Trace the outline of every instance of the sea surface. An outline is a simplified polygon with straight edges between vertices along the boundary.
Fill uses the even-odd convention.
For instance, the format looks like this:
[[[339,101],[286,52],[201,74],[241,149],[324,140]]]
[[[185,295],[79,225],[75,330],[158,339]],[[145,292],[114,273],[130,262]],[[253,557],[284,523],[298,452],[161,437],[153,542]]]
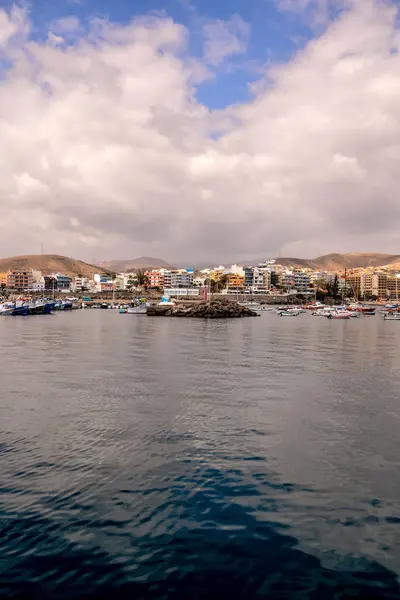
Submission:
[[[400,598],[400,322],[385,322],[377,316],[348,321],[331,321],[306,315],[285,319],[269,312],[255,319],[209,321],[122,315],[114,311],[88,310],[45,316],[0,318],[0,598],[38,599],[231,599],[285,599]]]

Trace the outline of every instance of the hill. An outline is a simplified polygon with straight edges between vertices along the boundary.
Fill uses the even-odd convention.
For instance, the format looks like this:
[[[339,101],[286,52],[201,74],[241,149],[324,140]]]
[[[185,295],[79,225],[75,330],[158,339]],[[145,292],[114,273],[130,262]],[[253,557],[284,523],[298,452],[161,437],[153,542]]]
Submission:
[[[151,269],[164,268],[168,269],[173,267],[162,259],[150,257],[140,257],[135,259],[125,260],[116,260],[106,261],[102,263],[102,267],[110,271],[119,272],[127,272],[132,271],[138,269]]]
[[[26,255],[0,259],[0,272],[6,272],[13,269],[27,270],[32,269],[40,270],[45,274],[55,273],[59,272],[73,277],[79,275],[86,277],[92,278],[94,273],[107,272],[107,269],[86,263],[82,261],[63,256],[55,255]]]
[[[378,267],[392,264],[400,261],[400,256],[398,255],[375,253],[350,253],[344,254],[334,253],[311,259],[302,259],[285,257],[276,259],[279,264],[301,268],[308,268],[331,271],[343,271],[346,269],[354,269],[360,267],[364,268],[369,267]]]

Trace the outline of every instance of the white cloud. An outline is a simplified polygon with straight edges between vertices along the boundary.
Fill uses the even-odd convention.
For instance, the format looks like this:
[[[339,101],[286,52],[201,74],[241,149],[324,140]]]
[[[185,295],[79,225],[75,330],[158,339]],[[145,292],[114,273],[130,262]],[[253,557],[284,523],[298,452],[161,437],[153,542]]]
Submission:
[[[171,260],[250,258],[282,252],[307,254],[342,250],[399,250],[400,204],[398,200],[400,145],[400,37],[395,25],[396,8],[377,2],[360,0],[350,12],[343,13],[320,38],[310,42],[290,63],[267,71],[250,102],[213,113],[196,101],[194,83],[208,75],[186,54],[188,31],[168,18],[141,18],[124,27],[98,20],[80,41],[67,47],[59,46],[54,39],[41,43],[25,38],[29,24],[0,11],[3,47],[14,62],[0,88],[0,199],[2,210],[0,226],[0,255],[35,252],[42,241],[49,251],[69,252],[85,259],[160,254]]]
[[[59,34],[80,32],[81,28],[80,20],[75,16],[72,15],[64,17],[58,19],[51,24],[51,28],[54,32]]]
[[[231,17],[228,21],[217,19],[207,23],[203,26],[204,42],[204,57],[207,63],[214,66],[220,65],[226,58],[237,54],[241,54],[245,52],[250,31],[249,25],[237,14]]]

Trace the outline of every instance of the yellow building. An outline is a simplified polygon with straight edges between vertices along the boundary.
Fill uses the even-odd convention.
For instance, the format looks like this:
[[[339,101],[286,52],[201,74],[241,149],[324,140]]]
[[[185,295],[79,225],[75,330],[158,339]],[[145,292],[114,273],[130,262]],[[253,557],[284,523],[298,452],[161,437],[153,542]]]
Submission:
[[[0,286],[5,285],[7,285],[7,272],[0,272]]]

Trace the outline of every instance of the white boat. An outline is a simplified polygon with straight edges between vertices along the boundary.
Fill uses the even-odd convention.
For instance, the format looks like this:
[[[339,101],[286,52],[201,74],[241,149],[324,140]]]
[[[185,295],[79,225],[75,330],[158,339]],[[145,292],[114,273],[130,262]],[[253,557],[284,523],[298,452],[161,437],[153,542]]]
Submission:
[[[392,314],[386,313],[383,318],[385,320],[394,320],[400,321],[400,313],[394,313]]]
[[[346,320],[350,319],[350,314],[347,312],[343,312],[337,312],[336,313],[332,312],[331,314],[327,315],[327,318],[332,319],[337,319]]]
[[[275,309],[267,305],[264,305],[253,302],[238,302],[239,305],[242,306],[249,308],[257,312],[273,312],[274,310]]]
[[[0,306],[0,315],[5,316],[10,316],[13,314],[14,308],[14,307],[7,304],[3,304],[1,305]]]
[[[328,307],[324,307],[314,311],[311,314],[312,316],[327,317],[331,314],[335,312],[332,308]]]
[[[160,306],[174,306],[175,304],[175,302],[169,298],[171,297],[167,295],[163,296],[162,296],[161,300],[159,303]]]
[[[362,313],[358,311],[347,311],[348,314],[350,318],[360,318]]]
[[[141,306],[128,307],[126,311],[127,314],[146,314],[147,312],[147,304],[145,304]]]
[[[297,317],[300,313],[300,311],[292,310],[284,310],[286,311],[282,311],[278,312],[278,315],[282,317]]]

